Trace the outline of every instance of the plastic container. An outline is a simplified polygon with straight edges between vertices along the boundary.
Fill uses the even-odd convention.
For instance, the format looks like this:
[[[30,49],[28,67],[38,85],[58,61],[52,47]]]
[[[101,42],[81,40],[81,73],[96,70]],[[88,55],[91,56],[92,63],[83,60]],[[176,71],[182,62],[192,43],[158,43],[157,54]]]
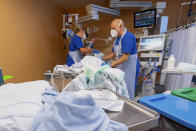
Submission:
[[[181,88],[183,89],[174,90],[170,93],[173,95],[175,95],[189,100],[194,101],[196,102],[196,88]]]
[[[148,96],[140,98],[139,103],[144,105],[156,111],[162,115],[184,126],[193,130],[196,130],[196,119],[195,114],[196,110],[196,102],[195,102],[172,95],[160,94],[156,95]],[[180,128],[175,128],[178,129]]]
[[[155,94],[155,92],[153,87],[153,83],[152,79],[145,79],[147,80],[143,81],[142,90],[142,96],[147,96]]]
[[[2,70],[0,66],[0,86],[4,84],[3,75],[2,74]]]
[[[171,55],[168,61],[167,69],[174,69],[175,67],[175,60],[174,55]]]

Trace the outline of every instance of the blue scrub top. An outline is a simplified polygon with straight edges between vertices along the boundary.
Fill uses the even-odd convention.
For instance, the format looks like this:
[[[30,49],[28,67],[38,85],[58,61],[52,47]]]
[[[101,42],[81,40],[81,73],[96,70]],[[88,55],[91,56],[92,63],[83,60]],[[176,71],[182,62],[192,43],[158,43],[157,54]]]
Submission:
[[[136,39],[134,35],[130,32],[127,31],[123,38],[122,37],[121,44],[122,44],[121,49],[122,53],[130,53],[130,55],[135,55],[137,52]],[[121,37],[122,36],[118,37],[116,43],[115,41],[115,45],[119,45],[119,42]],[[114,48],[113,47],[112,52],[114,52]]]
[[[71,40],[70,44],[69,45],[69,51],[74,51],[79,50],[80,52],[80,48],[84,47],[83,42],[82,44],[82,40],[78,35],[74,35]],[[67,65],[70,66],[75,63],[70,55],[68,54],[66,62]]]

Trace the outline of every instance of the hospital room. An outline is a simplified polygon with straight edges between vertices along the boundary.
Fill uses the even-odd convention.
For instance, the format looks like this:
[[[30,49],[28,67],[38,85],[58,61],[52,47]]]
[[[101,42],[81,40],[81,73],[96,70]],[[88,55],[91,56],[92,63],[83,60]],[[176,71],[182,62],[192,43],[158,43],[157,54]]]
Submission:
[[[0,0],[0,131],[191,131],[196,130],[196,0]]]

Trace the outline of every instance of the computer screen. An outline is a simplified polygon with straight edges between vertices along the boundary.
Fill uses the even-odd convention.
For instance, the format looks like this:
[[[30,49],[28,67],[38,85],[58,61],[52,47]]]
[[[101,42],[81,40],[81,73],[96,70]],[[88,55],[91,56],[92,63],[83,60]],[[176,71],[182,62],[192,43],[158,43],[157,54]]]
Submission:
[[[147,10],[139,12],[135,12],[134,15],[134,28],[146,27],[151,26],[156,24],[156,9],[149,9],[151,10]]]
[[[154,35],[150,36],[144,36],[140,38],[139,49],[137,50],[142,51],[160,51],[164,49],[165,37],[165,35]]]

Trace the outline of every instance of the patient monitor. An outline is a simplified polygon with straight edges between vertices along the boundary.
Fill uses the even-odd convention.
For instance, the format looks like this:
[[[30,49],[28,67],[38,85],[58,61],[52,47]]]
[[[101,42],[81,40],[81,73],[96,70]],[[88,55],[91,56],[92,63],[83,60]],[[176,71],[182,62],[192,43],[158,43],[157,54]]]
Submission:
[[[165,35],[153,35],[149,36],[144,36],[140,37],[139,48],[138,50],[141,51],[162,51],[164,48],[165,39]]]
[[[139,47],[138,50],[139,52],[143,51],[146,53],[141,53],[140,60],[140,64],[143,66],[150,63],[150,65],[153,65],[156,60],[156,65],[158,66],[162,64],[162,60],[163,56],[162,52],[164,48],[165,39],[165,35],[152,35],[150,36],[144,36],[140,37]]]

